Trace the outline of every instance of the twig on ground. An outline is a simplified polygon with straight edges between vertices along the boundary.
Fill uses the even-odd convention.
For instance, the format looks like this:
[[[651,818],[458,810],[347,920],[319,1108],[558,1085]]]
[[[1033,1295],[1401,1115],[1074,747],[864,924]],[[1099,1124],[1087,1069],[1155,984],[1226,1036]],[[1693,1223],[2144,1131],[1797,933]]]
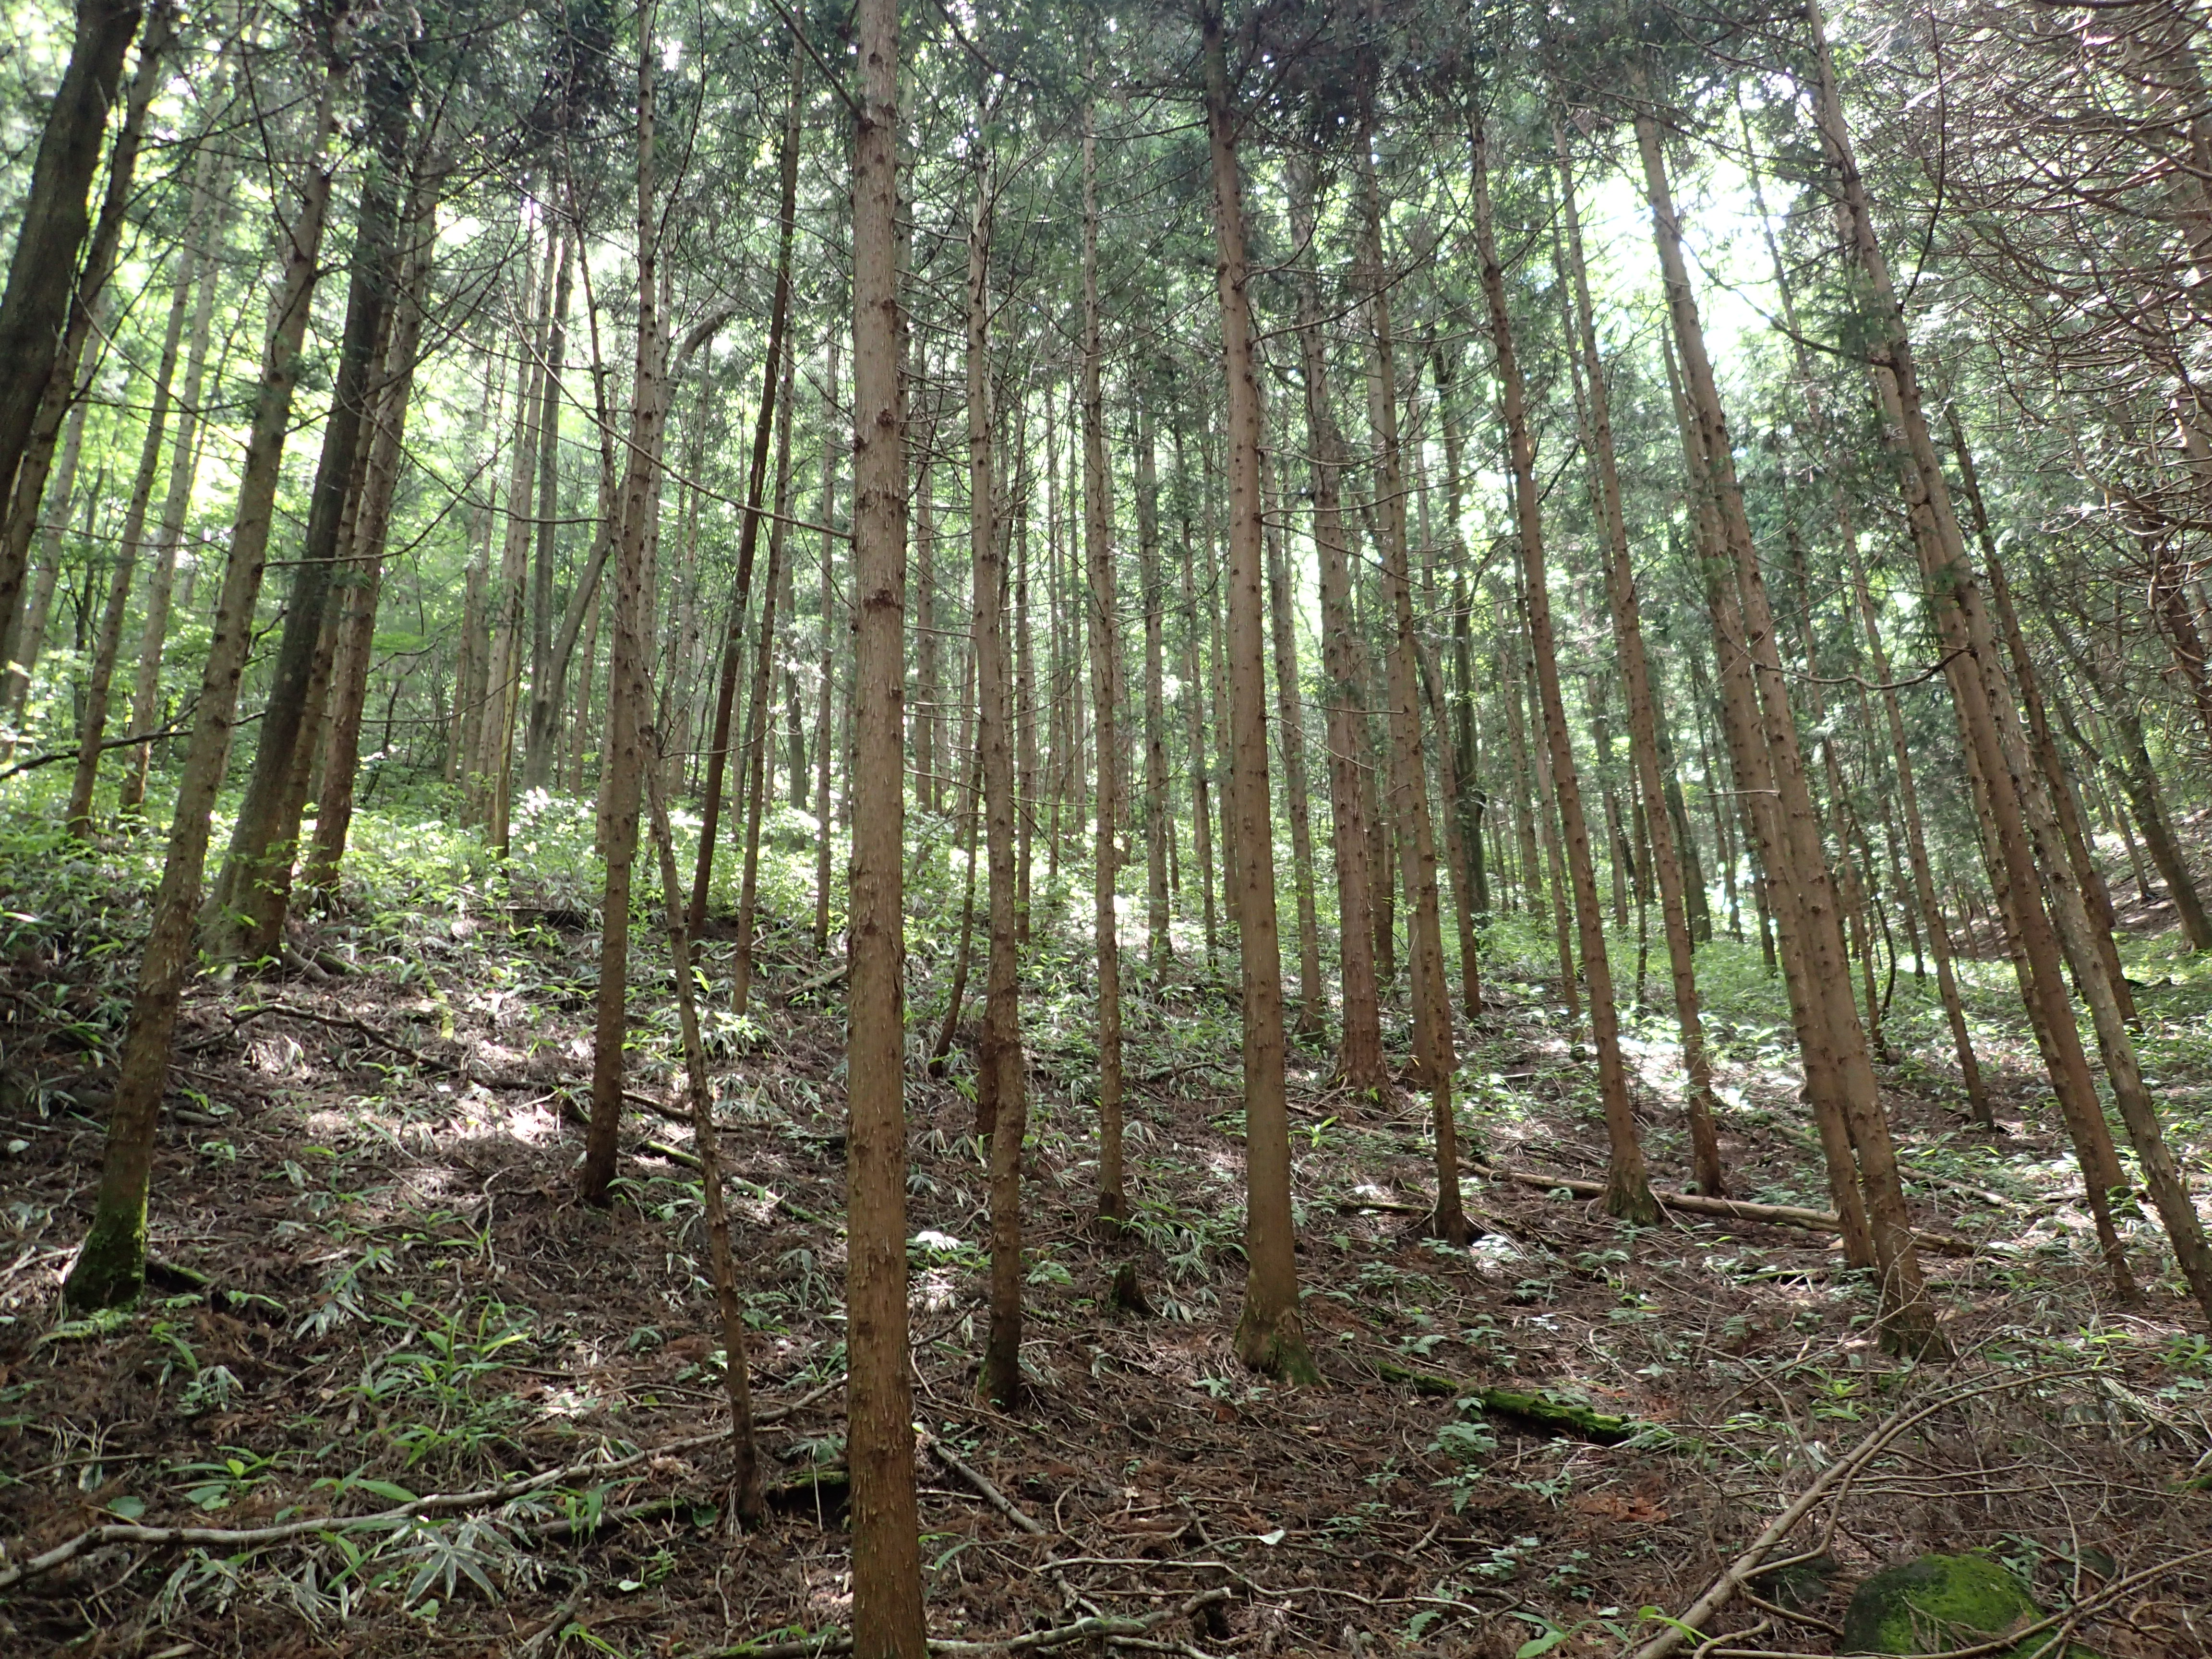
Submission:
[[[1945,1393],[1923,1404],[1904,1404],[1857,1444],[1824,1469],[1678,1619],[1669,1619],[1661,1633],[1636,1650],[1632,1659],[1665,1659],[1742,1589],[1747,1581],[1756,1576],[1769,1553],[1833,1489],[1850,1480],[1905,1431],[1926,1419],[1974,1396],[2034,1382],[2046,1382],[2057,1379],[2008,1377]],[[2021,1632],[1997,1644],[2008,1648],[2018,1640]]]
[[[1800,1206],[1769,1205],[1698,1194],[1666,1192],[1654,1188],[1653,1196],[1666,1208],[1692,1213],[1794,1226],[1818,1231],[1840,1231],[1842,1224],[1834,1214]],[[1604,1182],[1489,1166],[1469,1160],[1465,1167],[1474,1174],[1543,1190],[1564,1190],[1581,1198],[1601,1198],[1607,1191]],[[1971,1241],[1949,1234],[1916,1230],[1913,1237],[1920,1248],[1947,1255],[1972,1256],[1977,1248]]]
[[[934,1655],[976,1655],[1046,1650],[1088,1641],[1139,1638],[1176,1619],[1188,1617],[1204,1607],[1228,1600],[1231,1594],[1226,1587],[1219,1587],[1198,1593],[1171,1607],[1136,1618],[1091,1616],[1059,1626],[1001,1639],[975,1641],[932,1638],[927,1650]],[[742,1644],[719,1650],[713,1659],[809,1659],[851,1652],[853,1643],[849,1632],[827,1632],[817,1637],[769,1644]],[[1188,1644],[1177,1644],[1176,1651],[1188,1650]]]

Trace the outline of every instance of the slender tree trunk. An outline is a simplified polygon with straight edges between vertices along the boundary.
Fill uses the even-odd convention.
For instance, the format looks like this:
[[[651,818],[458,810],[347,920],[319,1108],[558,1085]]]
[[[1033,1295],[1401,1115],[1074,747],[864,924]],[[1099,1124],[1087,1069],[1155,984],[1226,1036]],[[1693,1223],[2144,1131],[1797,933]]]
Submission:
[[[77,257],[88,229],[88,191],[100,157],[108,111],[119,88],[123,59],[139,27],[143,8],[138,0],[77,0],[70,57],[47,113],[34,159],[0,307],[0,362],[9,365],[0,398],[0,481],[14,479],[57,360],[73,297],[88,305],[92,296],[80,289]],[[0,617],[13,622],[24,575],[20,563],[0,571]],[[129,162],[118,144],[114,161],[128,191]],[[166,33],[171,15],[158,9],[155,17]],[[72,363],[60,375],[65,387],[75,379]],[[143,76],[150,93],[155,76]]]
[[[1146,775],[1144,816],[1146,845],[1147,914],[1147,967],[1155,979],[1164,973],[1172,956],[1169,867],[1170,828],[1164,684],[1164,592],[1160,565],[1158,504],[1151,388],[1147,383],[1138,396],[1135,471],[1140,581],[1144,610],[1144,728]]]
[[[500,564],[489,588],[489,647],[485,704],[475,769],[482,782],[482,817],[489,845],[503,860],[508,847],[511,805],[510,781],[514,732],[525,666],[532,534],[535,527],[531,497],[537,474],[538,427],[542,396],[538,363],[544,344],[538,331],[534,238],[526,242],[516,296],[514,405]],[[555,252],[550,242],[545,250],[549,283]],[[640,724],[650,721],[650,709],[635,714]]]
[[[189,283],[196,283],[175,438],[161,515],[154,544],[154,566],[145,604],[131,713],[131,729],[145,732],[158,728],[162,704],[161,678],[177,562],[197,473],[204,372],[222,268],[216,256],[228,216],[227,191],[229,169],[222,145],[207,144],[196,161],[194,198],[187,221],[186,246],[178,255],[179,292]],[[149,742],[129,750],[118,795],[118,811],[135,812],[143,805],[153,748]]]
[[[1589,424],[1587,437],[1603,533],[1607,588],[1627,711],[1637,781],[1648,807],[1656,808],[1663,797],[1655,694],[1645,652],[1638,597],[1620,494],[1603,362],[1600,356],[1576,200],[1571,159],[1564,128],[1554,118],[1553,134],[1561,183],[1567,258]],[[1694,963],[1694,949],[1673,822],[1665,810],[1647,810],[1645,830],[1657,878],[1678,1030],[1682,1046],[1693,1170],[1699,1192],[1719,1196],[1726,1191],[1714,1116],[1716,1103],[1704,1036]]]
[[[822,532],[817,665],[817,693],[814,740],[813,809],[816,819],[813,938],[817,955],[826,955],[829,951],[833,831],[830,781],[835,739],[833,724],[836,654],[833,616],[835,603],[833,566],[838,447],[834,433],[836,392],[839,385],[839,336],[833,327],[828,344],[825,388],[825,428],[819,508]]]
[[[853,192],[855,491],[854,527],[855,726],[854,811],[848,897],[848,1459],[851,1484],[854,1659],[926,1659],[908,1324],[905,1112],[903,1103],[902,692],[906,519],[904,401],[897,384],[902,323],[897,256],[899,33],[896,0],[858,0],[855,16],[861,102],[856,116]]]
[[[1689,283],[1656,121],[1647,110],[1638,110],[1636,125],[1676,339],[1723,534],[1741,593],[1742,633],[1764,719],[1785,860],[1769,861],[1766,873],[1793,886],[1803,914],[1808,988],[1818,998],[1843,1085],[1843,1109],[1857,1161],[1881,1284],[1884,1336],[1910,1352],[1942,1346],[1915,1246],[1889,1130],[1850,991],[1834,888],[1822,860],[1820,836],[1763,582],[1734,468],[1733,451]]]
[[[768,768],[774,744],[769,731],[774,721],[773,678],[779,601],[793,486],[791,457],[791,430],[795,386],[795,353],[784,353],[776,422],[775,519],[769,529],[768,565],[763,579],[763,603],[753,657],[753,673],[748,702],[740,796],[743,815],[742,865],[732,973],[732,1006],[740,1017],[748,1012],[756,945],[760,836],[764,812],[773,784]]]
[[[408,218],[407,277],[398,301],[386,356],[376,419],[370,436],[368,471],[353,541],[353,568],[344,577],[324,783],[319,793],[316,829],[302,881],[309,891],[335,893],[353,816],[362,722],[365,713],[384,554],[403,453],[405,425],[434,260],[436,186],[421,180]]]
[[[1288,567],[1279,522],[1279,503],[1273,487],[1272,458],[1263,457],[1263,489],[1267,520],[1266,538],[1271,630],[1276,688],[1276,708],[1293,851],[1293,876],[1299,938],[1299,991],[1296,1031],[1302,1036],[1319,1036],[1326,1024],[1326,991],[1322,979],[1300,676]]]
[[[1335,1070],[1346,1085],[1359,1092],[1380,1090],[1389,1082],[1382,1046],[1370,889],[1368,821],[1362,780],[1365,657],[1352,614],[1348,553],[1340,502],[1341,449],[1330,407],[1318,283],[1310,270],[1300,270],[1297,301],[1314,514],[1313,536],[1318,564],[1323,638],[1324,714],[1338,903],[1342,1025]],[[1302,247],[1312,242],[1316,214],[1314,180],[1310,164],[1297,159],[1291,168],[1292,239]]]
[[[1533,655],[1518,675],[1517,694],[1524,699],[1525,718],[1535,725],[1533,772],[1561,992],[1571,1028],[1578,1026],[1582,1017],[1582,993],[1573,946],[1576,928],[1570,880],[1562,842],[1553,751]],[[1522,635],[1532,639],[1525,572],[1516,570]]]
[[[296,762],[303,734],[313,734],[320,714],[316,697],[327,680],[326,616],[374,391],[376,356],[398,276],[394,259],[412,83],[410,50],[403,45],[381,48],[362,61],[368,143],[349,276],[346,316],[331,404],[312,492],[301,562],[292,586],[254,759],[223,866],[211,896],[206,945],[217,957],[263,957],[277,948],[288,909],[304,781]]]
[[[708,746],[701,830],[687,919],[687,932],[696,938],[704,923],[718,834],[735,701],[744,653],[744,624],[759,536],[771,438],[783,380],[796,219],[796,193],[805,81],[803,52],[796,41],[791,46],[792,81],[779,156],[779,242],[759,411],[756,423],[736,571]]]
[[[605,1206],[617,1163],[627,1036],[627,983],[632,883],[651,696],[651,605],[648,560],[657,504],[657,468],[665,419],[665,338],[659,308],[659,208],[654,156],[657,0],[641,0],[638,15],[637,126],[635,179],[637,311],[632,405],[617,566],[602,766],[605,870],[595,1018],[590,1121],[578,1189],[583,1202]]]
[[[696,1004],[690,936],[686,930],[684,896],[656,764],[644,769],[653,834],[658,851],[687,1085],[687,1100],[699,1169],[713,1280],[723,1343],[725,1392],[732,1413],[732,1474],[730,1483],[739,1517],[750,1523],[760,1520],[765,1507],[751,1407],[744,1316],[738,1292],[720,1166],[720,1132],[712,1115],[714,1087],[708,1066]]]
[[[966,296],[966,384],[974,625],[983,810],[988,869],[988,951],[981,1043],[978,1057],[975,1128],[989,1139],[990,1306],[982,1385],[988,1397],[1008,1406],[1021,1398],[1019,1351],[1022,1314],[1020,1157],[1026,1128],[1025,1070],[1020,1028],[1016,813],[1012,677],[1006,637],[1006,538],[1000,523],[994,464],[996,410],[993,408],[989,358],[990,246],[994,185],[987,156],[975,161]]]
[[[1400,829],[1410,914],[1416,1054],[1430,1099],[1438,1193],[1432,1222],[1437,1237],[1462,1245],[1471,1237],[1461,1200],[1452,1088],[1455,1060],[1449,993],[1443,956],[1436,850],[1421,732],[1420,670],[1411,595],[1403,466],[1400,450],[1391,319],[1383,270],[1381,193],[1370,156],[1372,143],[1362,143],[1364,226],[1361,276],[1370,333],[1370,420],[1379,449],[1377,521],[1382,580],[1393,641],[1387,660],[1388,723],[1395,818]]]
[[[1233,874],[1242,964],[1243,1065],[1248,1190],[1245,1237],[1248,1277],[1236,1340],[1237,1355],[1248,1366],[1293,1383],[1320,1380],[1303,1333],[1295,1259],[1283,1018],[1265,713],[1264,578],[1259,466],[1262,426],[1258,382],[1255,373],[1243,210],[1220,11],[1210,3],[1202,14],[1206,94],[1227,398],[1230,540],[1228,651],[1233,769],[1230,807],[1236,823]]]
[[[967,775],[963,836],[963,878],[961,915],[944,1018],[929,1056],[928,1069],[932,1077],[941,1076],[957,1033],[971,969],[977,866],[976,850],[981,817],[981,750],[971,748]],[[972,675],[972,666],[963,676],[963,695]]]
[[[1576,912],[1609,1148],[1607,1210],[1615,1216],[1648,1224],[1660,1213],[1650,1193],[1620,1043],[1617,1012],[1587,827],[1558,673],[1534,448],[1525,414],[1525,393],[1511,337],[1504,269],[1497,252],[1490,198],[1487,134],[1479,114],[1471,118],[1475,234],[1494,347],[1514,487],[1516,519],[1527,590],[1528,632]]]
[[[525,789],[543,788],[551,778],[556,742],[554,713],[559,696],[554,679],[554,586],[557,547],[561,378],[567,351],[567,323],[573,276],[580,237],[572,232],[561,235],[543,362],[539,367],[541,394],[538,420],[538,501],[535,560],[532,574],[530,682],[528,714],[525,730]]]
[[[240,472],[240,496],[160,886],[156,892],[111,1112],[94,1222],[63,1288],[67,1304],[79,1310],[127,1303],[137,1296],[144,1277],[147,1206],[160,1103],[167,1082],[174,1024],[194,963],[192,936],[214,803],[222,781],[266,556],[281,459],[299,374],[331,185],[325,154],[332,128],[337,75],[322,80],[301,202],[283,234],[283,275]]]
[[[1109,471],[1105,445],[1097,248],[1097,231],[1095,108],[1085,104],[1083,137],[1083,331],[1080,379],[1085,581],[1084,611],[1088,622],[1091,700],[1096,728],[1096,829],[1094,842],[1094,945],[1097,975],[1098,1108],[1100,1135],[1099,1218],[1108,1236],[1116,1235],[1129,1216],[1123,1158],[1123,1093],[1119,928],[1116,907],[1121,746],[1116,723],[1121,704],[1116,671],[1121,647]]]
[[[1200,876],[1204,947],[1209,970],[1214,963],[1218,943],[1208,756],[1206,738],[1206,690],[1194,572],[1199,558],[1188,507],[1189,479],[1185,462],[1183,436],[1179,424],[1176,433],[1177,486],[1182,510],[1182,555],[1178,560],[1184,628],[1183,683],[1177,694],[1186,716],[1187,746],[1186,764],[1189,770],[1193,817],[1193,855]]]

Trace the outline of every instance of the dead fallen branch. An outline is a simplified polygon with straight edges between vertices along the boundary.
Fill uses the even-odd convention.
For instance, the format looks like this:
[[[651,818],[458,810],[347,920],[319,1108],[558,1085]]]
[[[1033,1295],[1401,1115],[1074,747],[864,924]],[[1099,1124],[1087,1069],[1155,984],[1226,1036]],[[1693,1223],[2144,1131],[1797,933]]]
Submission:
[[[1663,1207],[1681,1212],[1797,1227],[1809,1231],[1840,1232],[1842,1223],[1834,1214],[1805,1207],[1764,1204],[1698,1194],[1667,1192],[1654,1188],[1653,1195]],[[1547,1191],[1565,1190],[1579,1198],[1602,1198],[1607,1189],[1602,1182],[1486,1165],[1470,1161],[1466,1167],[1477,1175]],[[1943,1255],[1973,1255],[1977,1248],[1972,1242],[1952,1234],[1916,1230],[1914,1236],[1919,1248]]]
[[[1860,1471],[1907,1431],[1929,1418],[1977,1395],[2036,1382],[2051,1382],[2081,1373],[2070,1372],[2054,1376],[2009,1377],[1945,1392],[1930,1401],[1904,1404],[1861,1441],[1827,1466],[1723,1572],[1680,1619],[1667,1619],[1662,1632],[1635,1651],[1631,1659],[1664,1659],[1693,1635],[1767,1565],[1766,1557],[1831,1492],[1853,1480]],[[1988,1646],[1990,1651],[2009,1650],[2023,1632],[2017,1632]]]
[[[977,1655],[1049,1650],[1080,1643],[1142,1638],[1171,1621],[1189,1617],[1205,1607],[1231,1599],[1231,1591],[1224,1586],[1200,1592],[1172,1607],[1138,1618],[1089,1616],[1062,1626],[999,1640],[972,1641],[945,1638],[930,1638],[927,1650],[934,1655]],[[774,1643],[744,1644],[718,1650],[713,1659],[806,1659],[850,1653],[854,1643],[848,1632],[826,1632],[818,1636]]]
[[[521,1479],[466,1492],[429,1494],[382,1510],[356,1516],[321,1516],[259,1528],[103,1523],[85,1529],[51,1548],[10,1565],[0,1565],[0,1590],[63,1565],[82,1553],[115,1542],[154,1546],[202,1546],[236,1552],[270,1548],[295,1540],[329,1533],[392,1527],[423,1515],[496,1508],[566,1481],[615,1474],[665,1455],[726,1440],[726,1430],[683,1437],[615,1460],[586,1460]],[[776,1421],[842,1384],[842,1379],[817,1389],[787,1404],[763,1410],[757,1421]]]

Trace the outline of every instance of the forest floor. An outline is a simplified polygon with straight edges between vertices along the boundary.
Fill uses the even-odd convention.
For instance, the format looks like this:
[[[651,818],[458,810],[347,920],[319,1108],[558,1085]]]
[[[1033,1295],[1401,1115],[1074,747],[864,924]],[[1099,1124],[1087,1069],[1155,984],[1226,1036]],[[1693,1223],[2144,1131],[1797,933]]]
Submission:
[[[1176,966],[1138,983],[1130,1006],[1132,1238],[1096,1241],[1088,953],[1041,860],[1024,1003],[1032,1093],[1025,1403],[1007,1413],[978,1404],[985,1194],[964,1048],[942,1081],[909,1068],[913,1316],[925,1568],[933,1636],[986,1643],[1110,1615],[1121,1649],[1203,1655],[1615,1653],[1664,1629],[1795,1497],[1905,1413],[1911,1425],[1832,1488],[1774,1559],[1808,1556],[1712,1620],[1728,1653],[1827,1653],[1854,1584],[1924,1550],[1989,1552],[2110,1659],[2212,1651],[2212,1347],[2148,1215],[2125,1221],[2148,1306],[2122,1309],[2100,1276],[2076,1176],[1997,969],[1976,965],[1978,1030],[2002,1092],[2002,1136],[1966,1128],[1929,992],[1899,975],[1884,1078],[1919,1221],[1977,1247],[1925,1258],[1956,1360],[1912,1365],[1881,1352],[1871,1289],[1824,1232],[1683,1216],[1638,1230],[1559,1191],[1468,1176],[1472,1249],[1419,1236],[1433,1182],[1422,1099],[1332,1091],[1323,1052],[1295,1051],[1291,1108],[1305,1323],[1325,1385],[1286,1391],[1244,1372],[1229,1346],[1241,1291],[1242,1148],[1231,958],[1178,935]],[[214,1528],[197,1542],[107,1537],[0,1593],[0,1652],[136,1656],[812,1653],[849,1618],[849,1553],[842,1510],[842,1001],[811,945],[803,842],[783,824],[762,1006],[708,1032],[774,1515],[750,1534],[734,1527],[698,1183],[687,1167],[665,939],[641,926],[633,970],[634,1091],[617,1203],[593,1212],[571,1197],[597,957],[583,808],[544,811],[516,832],[532,891],[502,892],[453,832],[396,806],[365,815],[347,905],[295,936],[319,969],[200,981],[188,999],[154,1182],[155,1283],[134,1313],[65,1320],[58,1285],[88,1217],[158,834],[71,852],[41,794],[1,802],[0,1573],[98,1523]],[[1603,1164],[1596,1089],[1522,925],[1502,921],[1490,937],[1488,1002],[1461,1038],[1462,1144],[1486,1165],[1586,1177]],[[1826,1206],[1817,1154],[1796,1103],[1780,993],[1750,947],[1720,941],[1701,954],[1724,1090],[1723,1146],[1737,1197]],[[2147,916],[2129,946],[2146,1009],[2145,1052],[2197,1191],[2212,1194],[2212,983]],[[958,902],[938,828],[923,823],[909,989],[917,1054],[940,1018]],[[1677,1188],[1687,1163],[1666,1011],[1629,1018],[1656,1182]],[[1632,1420],[1606,1445],[1473,1405],[1459,1384],[1534,1389]],[[475,1491],[476,1498],[347,1528],[339,1519]],[[1110,1279],[1133,1261],[1147,1306],[1115,1308]],[[223,1537],[305,1520],[283,1540]],[[556,1470],[524,1496],[497,1483]]]

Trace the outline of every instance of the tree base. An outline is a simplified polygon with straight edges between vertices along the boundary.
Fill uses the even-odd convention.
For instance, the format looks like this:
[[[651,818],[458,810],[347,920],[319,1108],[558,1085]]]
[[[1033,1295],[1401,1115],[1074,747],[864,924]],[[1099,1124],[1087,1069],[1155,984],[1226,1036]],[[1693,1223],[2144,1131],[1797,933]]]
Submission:
[[[1258,1314],[1248,1299],[1237,1334],[1234,1347],[1239,1358],[1248,1368],[1289,1386],[1317,1385],[1323,1380],[1307,1346],[1295,1306],[1271,1320]]]
[[[1662,1219],[1662,1209],[1646,1179],[1640,1176],[1630,1177],[1615,1175],[1609,1178],[1604,1202],[1607,1213],[1613,1218],[1639,1226],[1656,1226]]]
[[[135,1302],[143,1289],[146,1274],[146,1235],[143,1208],[135,1218],[98,1214],[64,1284],[64,1305],[81,1313],[104,1308],[127,1306]]]

